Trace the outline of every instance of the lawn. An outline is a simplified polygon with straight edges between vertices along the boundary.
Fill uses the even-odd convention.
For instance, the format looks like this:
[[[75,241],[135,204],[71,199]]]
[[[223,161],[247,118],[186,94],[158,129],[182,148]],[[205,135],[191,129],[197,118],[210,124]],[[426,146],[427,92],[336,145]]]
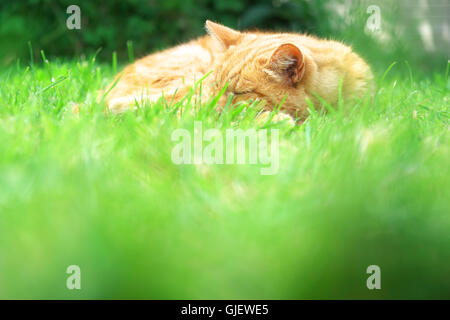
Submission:
[[[366,99],[356,105],[344,105],[325,114],[311,108],[308,120],[295,128],[286,123],[261,123],[254,121],[257,107],[244,103],[221,114],[214,112],[214,99],[201,102],[192,95],[179,104],[161,100],[149,107],[119,115],[105,115],[102,106],[94,102],[98,91],[110,82],[117,67],[88,59],[36,63],[30,66],[21,61],[0,71],[0,298],[80,299],[85,298],[187,299],[450,298],[450,187],[449,94],[448,65],[443,64],[442,70],[424,76],[402,61],[377,73],[377,90],[374,100]],[[260,175],[261,165],[175,165],[171,159],[173,131],[178,128],[193,130],[194,120],[202,121],[203,128],[267,128],[280,130],[279,171],[274,175]],[[378,265],[381,270],[381,290],[369,290],[366,286],[368,265]],[[68,265],[78,265],[81,269],[81,290],[67,290]],[[73,114],[71,104],[85,102],[78,116]]]

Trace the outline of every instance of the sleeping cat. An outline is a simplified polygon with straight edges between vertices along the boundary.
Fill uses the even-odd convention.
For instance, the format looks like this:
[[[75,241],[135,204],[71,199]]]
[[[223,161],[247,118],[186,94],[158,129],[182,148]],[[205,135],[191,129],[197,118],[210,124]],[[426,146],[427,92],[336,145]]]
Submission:
[[[218,105],[222,105],[232,93],[234,102],[242,100],[259,99],[263,101],[264,109],[270,111],[284,99],[281,110],[293,118],[304,119],[307,114],[306,98],[310,98],[316,107],[321,107],[316,94],[332,105],[337,105],[340,81],[342,81],[342,95],[345,101],[360,97],[371,87],[372,74],[368,65],[347,46],[335,41],[323,40],[310,36],[294,33],[240,32],[210,21],[206,21],[207,35],[186,43],[145,57],[126,67],[115,79],[116,83],[106,98],[108,108],[111,112],[118,113],[130,108],[136,108],[136,102],[140,103],[143,98],[149,101],[156,101],[164,94],[168,101],[176,101],[182,98],[193,84],[211,70],[213,72],[202,81],[202,93],[206,98],[217,94],[228,83],[226,91]]]

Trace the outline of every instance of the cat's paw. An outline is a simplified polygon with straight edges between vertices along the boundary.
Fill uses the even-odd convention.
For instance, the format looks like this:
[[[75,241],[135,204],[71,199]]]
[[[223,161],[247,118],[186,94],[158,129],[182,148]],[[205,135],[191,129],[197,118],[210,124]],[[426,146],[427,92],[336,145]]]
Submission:
[[[288,114],[283,112],[278,112],[278,113],[274,115],[269,111],[263,111],[263,112],[256,116],[256,122],[259,124],[266,124],[271,118],[271,122],[276,123],[284,122],[290,125],[291,126],[295,126],[296,123],[293,117]]]
[[[80,104],[72,102],[71,103],[70,101],[69,106],[71,110],[74,115],[78,116],[80,111]]]
[[[139,107],[136,106],[140,104],[140,100],[133,96],[123,96],[125,97],[115,98],[108,101],[107,102],[107,107],[106,109],[108,113],[115,114],[121,114],[129,110],[135,110]]]

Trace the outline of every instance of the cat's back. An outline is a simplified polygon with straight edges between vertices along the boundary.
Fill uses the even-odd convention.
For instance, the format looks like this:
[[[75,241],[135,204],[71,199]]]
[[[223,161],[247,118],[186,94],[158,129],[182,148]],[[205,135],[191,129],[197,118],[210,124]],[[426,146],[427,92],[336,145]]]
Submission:
[[[120,78],[118,85],[114,88],[110,94],[110,99],[124,94],[124,92],[130,92],[138,88],[148,88],[152,89],[165,88],[177,88],[186,84],[191,84],[200,78],[211,69],[211,65],[214,63],[213,44],[209,36],[204,36],[182,44],[178,45],[168,49],[150,54],[138,60],[124,68],[123,71],[118,74],[116,78]]]
[[[168,69],[182,69],[186,71],[190,69],[201,70],[206,71],[213,61],[214,57],[211,50],[210,37],[206,36],[173,47],[159,52],[153,53],[137,61],[134,66],[138,72],[147,73],[146,68],[151,68],[154,70],[160,69],[164,71]]]

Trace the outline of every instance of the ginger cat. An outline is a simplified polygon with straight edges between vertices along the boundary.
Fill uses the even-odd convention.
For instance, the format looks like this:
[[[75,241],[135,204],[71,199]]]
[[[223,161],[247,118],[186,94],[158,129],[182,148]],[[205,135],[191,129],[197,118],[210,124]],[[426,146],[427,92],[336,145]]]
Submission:
[[[234,97],[233,102],[251,99],[265,100],[264,109],[270,111],[286,97],[281,110],[297,119],[304,119],[307,115],[307,107],[306,98],[311,99],[317,109],[320,105],[314,94],[318,95],[335,107],[338,100],[339,84],[342,80],[342,95],[345,101],[362,96],[371,86],[372,74],[369,66],[347,46],[335,41],[323,40],[310,36],[294,33],[240,32],[206,20],[206,28],[208,35],[160,52],[149,55],[126,67],[116,78],[117,83],[111,90],[106,99],[108,108],[111,112],[118,113],[130,108],[136,108],[136,103],[144,99],[155,101],[164,94],[168,101],[181,99],[195,82],[212,69],[212,73],[202,81],[202,93],[207,97],[218,94],[228,81],[228,87],[219,105],[223,104],[231,93]]]

